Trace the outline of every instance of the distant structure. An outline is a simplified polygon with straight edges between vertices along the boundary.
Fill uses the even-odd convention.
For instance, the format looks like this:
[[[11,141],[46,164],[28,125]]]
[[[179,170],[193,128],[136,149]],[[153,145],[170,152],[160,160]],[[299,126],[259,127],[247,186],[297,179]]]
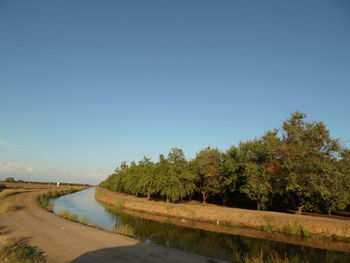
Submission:
[[[57,187],[59,187],[60,183],[61,182],[57,182]]]

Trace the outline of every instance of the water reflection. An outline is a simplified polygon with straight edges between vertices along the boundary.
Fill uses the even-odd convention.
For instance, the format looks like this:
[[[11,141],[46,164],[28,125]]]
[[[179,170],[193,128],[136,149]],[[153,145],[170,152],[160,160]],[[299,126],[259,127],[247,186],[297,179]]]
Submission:
[[[95,193],[95,189],[89,189],[58,198],[53,204],[55,213],[65,209],[69,210],[73,213],[78,215],[79,219],[84,217],[88,217],[90,222],[99,224],[106,230],[110,230],[120,225],[131,225],[135,231],[135,238],[147,242],[159,244],[207,256],[234,262],[242,262],[242,258],[246,255],[258,255],[263,251],[264,255],[270,255],[277,252],[282,258],[286,255],[292,257],[297,256],[311,263],[327,262],[330,263],[346,263],[350,262],[350,254],[347,253],[313,248],[274,241],[247,237],[236,235],[225,234],[190,228],[167,223],[163,223],[130,215],[119,211],[110,211],[98,203],[94,197]]]

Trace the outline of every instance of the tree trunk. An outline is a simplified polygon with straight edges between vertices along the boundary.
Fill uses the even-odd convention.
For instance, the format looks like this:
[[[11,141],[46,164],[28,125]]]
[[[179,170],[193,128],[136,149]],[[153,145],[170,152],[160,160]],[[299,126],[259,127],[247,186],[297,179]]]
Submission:
[[[261,210],[261,206],[259,202],[257,200],[257,210],[260,211]]]
[[[332,210],[330,209],[328,209],[327,213],[328,211],[328,215],[331,215]]]
[[[202,203],[205,204],[207,203],[207,193],[206,192],[202,192]]]
[[[147,199],[150,200],[151,199],[151,195],[149,194],[147,194]]]
[[[166,202],[169,203],[170,202],[169,197],[167,197]]]
[[[300,215],[302,215],[302,211],[304,207],[304,205],[300,206],[298,206],[296,211],[295,214]]]
[[[226,207],[227,205],[227,199],[223,199],[222,202],[222,206]]]

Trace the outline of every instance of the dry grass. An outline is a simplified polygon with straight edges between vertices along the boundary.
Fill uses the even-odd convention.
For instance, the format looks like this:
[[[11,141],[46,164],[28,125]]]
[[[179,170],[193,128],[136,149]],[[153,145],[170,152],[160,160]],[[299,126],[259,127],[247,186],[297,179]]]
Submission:
[[[85,217],[81,219],[80,218],[79,223],[86,225],[89,225],[90,222],[88,217]]]
[[[0,200],[0,212],[11,212],[16,210],[15,206],[12,200]]]
[[[68,210],[60,210],[62,211],[58,212],[58,216],[62,217],[66,219],[68,219],[72,221],[78,222],[78,216],[76,214],[72,213]]]
[[[29,246],[26,241],[26,240],[19,236],[12,236],[0,235],[0,260],[5,262],[22,263],[41,263],[46,262],[46,258],[43,252],[39,250],[35,247]]]
[[[261,253],[257,256],[253,256],[251,257],[247,256],[243,258],[243,262],[246,263],[308,263],[308,261],[303,260],[297,257],[289,258],[285,257],[287,256],[281,257],[276,253],[272,253],[274,254],[270,255],[267,257],[264,256],[263,252],[259,252]]]
[[[121,225],[117,225],[115,229],[115,232],[119,234],[130,236],[134,236],[135,234],[135,230],[131,225],[127,224],[119,224]]]
[[[0,193],[0,199],[4,199],[12,195],[21,192],[17,190],[7,189],[9,190],[5,190]]]
[[[104,228],[103,225],[102,225],[98,223],[91,223],[93,224],[89,224],[89,226],[100,229],[101,230],[105,229]]]

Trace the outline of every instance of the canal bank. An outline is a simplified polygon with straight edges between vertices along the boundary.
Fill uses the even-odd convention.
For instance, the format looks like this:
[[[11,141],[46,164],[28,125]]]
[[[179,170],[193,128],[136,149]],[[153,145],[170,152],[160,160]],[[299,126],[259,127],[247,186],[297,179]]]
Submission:
[[[275,234],[280,233],[324,240],[335,240],[342,241],[349,244],[348,251],[350,251],[350,220],[345,220],[298,215],[266,211],[259,211],[225,207],[207,204],[191,204],[181,203],[177,204],[160,201],[147,200],[146,198],[139,198],[125,194],[113,192],[109,190],[101,188],[96,188],[96,199],[101,202],[110,206],[119,207],[147,214],[177,218],[181,221],[188,220],[194,222],[202,222],[217,226],[224,226],[256,229],[263,230],[266,232]],[[224,228],[218,227],[216,231],[219,231]]]
[[[309,263],[318,262],[350,262],[350,254],[346,253],[329,250],[310,247],[306,244],[302,245],[293,244],[289,242],[279,242],[275,240],[264,239],[264,237],[256,238],[243,235],[247,233],[236,234],[220,233],[217,232],[194,228],[184,225],[172,224],[170,216],[167,220],[159,221],[154,218],[146,218],[144,212],[141,218],[136,211],[121,209],[119,205],[109,208],[100,205],[94,198],[94,189],[89,189],[84,191],[61,197],[54,201],[54,211],[59,214],[60,210],[68,210],[72,213],[77,215],[78,219],[88,217],[91,224],[97,224],[106,230],[113,231],[128,226],[132,231],[132,237],[147,243],[158,244],[172,248],[175,248],[213,258],[234,262],[242,262],[245,257],[255,257],[261,254],[268,255],[276,254],[283,259],[286,255],[291,258],[298,257],[300,262],[306,262],[306,259]]]

